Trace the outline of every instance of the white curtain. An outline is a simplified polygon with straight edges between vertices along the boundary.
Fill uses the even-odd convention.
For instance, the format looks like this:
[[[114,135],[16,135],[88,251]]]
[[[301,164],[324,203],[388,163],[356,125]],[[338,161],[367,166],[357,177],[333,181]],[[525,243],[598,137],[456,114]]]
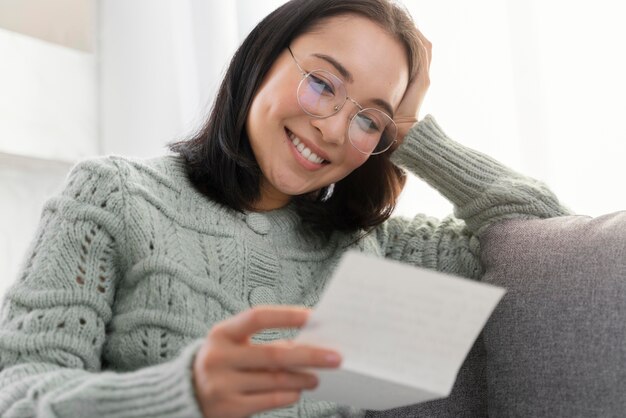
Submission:
[[[281,1],[171,0],[104,0],[99,3],[100,41],[100,106],[101,140],[104,153],[120,153],[146,157],[161,155],[167,142],[187,136],[201,125],[211,106],[215,93],[230,59],[240,41],[260,19],[282,3]]]

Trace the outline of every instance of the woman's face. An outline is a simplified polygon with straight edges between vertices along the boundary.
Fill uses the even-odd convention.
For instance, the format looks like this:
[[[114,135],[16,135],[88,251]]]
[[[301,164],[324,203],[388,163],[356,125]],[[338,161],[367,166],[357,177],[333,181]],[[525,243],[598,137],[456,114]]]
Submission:
[[[299,105],[296,92],[302,75],[287,48],[274,63],[256,94],[249,112],[246,127],[253,152],[263,174],[261,182],[261,200],[254,205],[257,210],[270,210],[286,205],[291,197],[318,190],[342,179],[366,161],[368,156],[355,149],[348,140],[348,128],[351,118],[360,109],[348,99],[339,112],[329,117],[321,119],[310,116]],[[354,15],[345,15],[327,19],[312,32],[294,39],[290,46],[295,58],[305,72],[321,69],[334,74],[343,81],[348,95],[364,107],[372,107],[385,110],[380,104],[383,100],[394,110],[398,107],[408,84],[408,62],[404,46],[379,26],[366,18]],[[319,163],[303,156],[294,143],[294,137],[325,162]]]

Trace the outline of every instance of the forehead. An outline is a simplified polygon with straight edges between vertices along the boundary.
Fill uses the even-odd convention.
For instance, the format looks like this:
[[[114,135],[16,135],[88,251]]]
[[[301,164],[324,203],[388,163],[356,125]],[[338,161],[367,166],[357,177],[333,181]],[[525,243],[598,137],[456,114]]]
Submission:
[[[394,108],[400,103],[408,82],[408,63],[407,54],[403,44],[378,24],[364,17],[353,15],[344,15],[326,19],[317,24],[311,31],[301,35],[292,42],[292,49],[304,66],[316,66],[315,68],[304,68],[309,71],[318,67],[333,68],[313,54],[322,54],[334,58],[352,74],[353,80],[347,83],[349,94],[357,99],[366,100],[378,98],[388,101]]]

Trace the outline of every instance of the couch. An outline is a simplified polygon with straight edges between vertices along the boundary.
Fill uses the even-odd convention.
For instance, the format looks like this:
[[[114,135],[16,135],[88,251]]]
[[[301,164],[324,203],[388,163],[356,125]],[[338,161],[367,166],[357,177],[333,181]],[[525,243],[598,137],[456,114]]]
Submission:
[[[626,417],[626,211],[594,218],[583,216],[569,216],[551,219],[506,221],[492,226],[481,239],[481,255],[485,270],[483,281],[504,287],[508,291],[494,311],[461,368],[451,395],[447,398],[385,411],[367,411],[367,418],[443,417]]]

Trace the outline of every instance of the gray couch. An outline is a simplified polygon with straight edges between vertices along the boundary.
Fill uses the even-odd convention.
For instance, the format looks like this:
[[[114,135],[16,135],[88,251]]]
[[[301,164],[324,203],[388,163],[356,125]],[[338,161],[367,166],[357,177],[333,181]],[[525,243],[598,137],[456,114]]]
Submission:
[[[481,239],[482,254],[485,271],[483,281],[507,288],[507,293],[494,311],[463,365],[451,394],[448,398],[386,411],[368,412],[367,417],[590,417],[626,417],[626,211],[600,217],[570,216],[544,220],[510,221],[494,225]]]

